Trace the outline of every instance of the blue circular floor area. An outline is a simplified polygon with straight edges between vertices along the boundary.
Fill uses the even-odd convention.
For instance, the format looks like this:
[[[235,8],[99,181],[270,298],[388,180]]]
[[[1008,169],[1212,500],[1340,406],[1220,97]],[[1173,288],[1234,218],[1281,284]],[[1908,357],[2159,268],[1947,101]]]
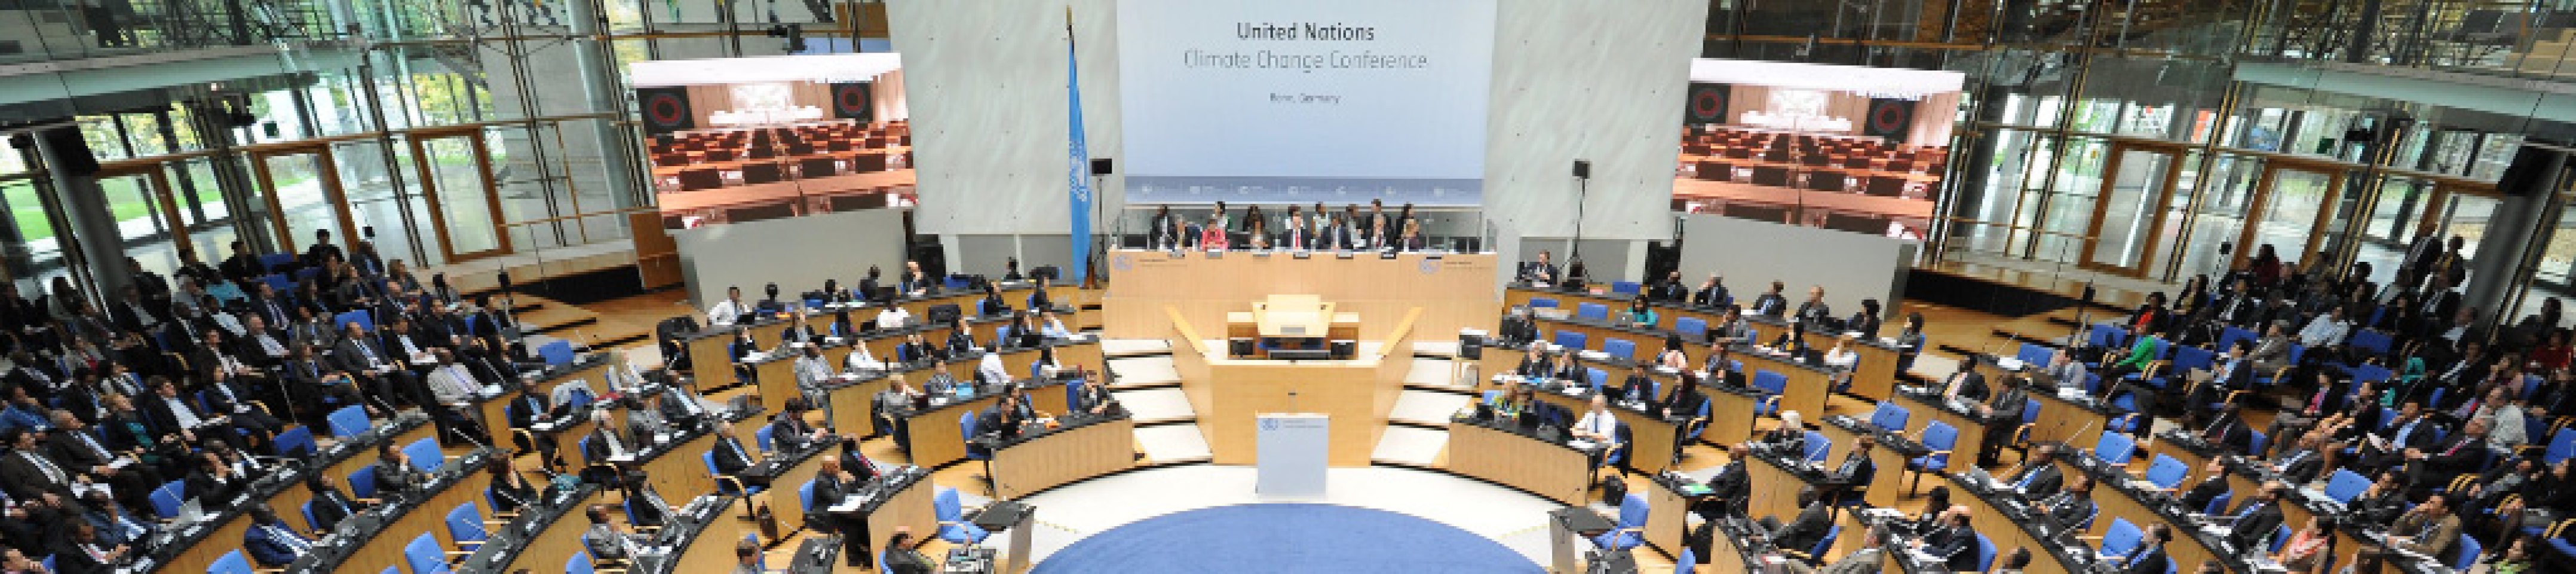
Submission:
[[[1186,511],[1135,522],[1089,536],[1051,555],[1033,569],[1036,574],[1135,573],[1268,573],[1309,572],[1354,574],[1377,573],[1542,573],[1538,564],[1493,540],[1438,522],[1392,512],[1325,504],[1248,504]]]

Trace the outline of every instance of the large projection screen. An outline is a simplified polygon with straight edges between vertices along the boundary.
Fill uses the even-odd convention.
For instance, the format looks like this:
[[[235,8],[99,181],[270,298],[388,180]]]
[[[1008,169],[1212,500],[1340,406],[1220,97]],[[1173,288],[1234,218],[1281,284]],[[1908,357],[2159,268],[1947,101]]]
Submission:
[[[1474,205],[1481,200],[1497,0],[1314,0],[1299,2],[1200,0],[1118,0],[1117,27],[1126,178],[1129,203],[1266,202],[1352,202],[1372,199],[1428,205]]]

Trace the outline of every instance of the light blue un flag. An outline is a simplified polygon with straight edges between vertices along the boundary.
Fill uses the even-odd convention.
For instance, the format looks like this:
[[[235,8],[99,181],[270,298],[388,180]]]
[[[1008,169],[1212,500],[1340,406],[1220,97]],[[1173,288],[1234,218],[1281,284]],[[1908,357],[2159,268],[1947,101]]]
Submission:
[[[1064,284],[1081,285],[1086,279],[1089,266],[1093,203],[1092,191],[1088,182],[1088,158],[1078,78],[1078,64],[1074,55],[1071,25],[1068,21],[1068,98],[1070,125],[1069,160],[1069,197],[1071,268],[1067,269]]]

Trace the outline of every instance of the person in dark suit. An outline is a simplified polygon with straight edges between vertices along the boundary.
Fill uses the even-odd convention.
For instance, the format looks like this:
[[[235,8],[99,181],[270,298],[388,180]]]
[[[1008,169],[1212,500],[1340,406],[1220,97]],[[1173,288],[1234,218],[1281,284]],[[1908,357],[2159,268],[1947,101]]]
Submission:
[[[1728,463],[1712,476],[1708,484],[1711,492],[1706,502],[1724,511],[1740,513],[1747,505],[1750,492],[1750,479],[1744,458],[1750,451],[1747,445],[1721,445],[1715,448],[1727,457]],[[1701,512],[1705,516],[1716,516],[1718,512]]]
[[[129,464],[120,468],[115,463],[121,456],[108,448],[96,437],[88,424],[67,410],[56,410],[51,413],[54,427],[44,438],[44,453],[73,474],[90,477],[92,481],[110,485],[130,507],[134,501],[145,501],[150,489],[164,482],[149,465]]]
[[[230,243],[231,255],[221,262],[218,267],[223,276],[237,283],[248,284],[252,283],[269,272],[259,262],[254,254],[249,251],[245,242],[236,240]]]
[[[870,568],[873,560],[869,549],[868,526],[864,516],[844,516],[824,510],[841,503],[863,486],[864,481],[844,470],[840,457],[826,455],[819,461],[820,469],[814,481],[812,507],[807,508],[809,527],[843,536],[844,548],[842,553],[848,566],[856,568]]]
[[[1774,545],[1781,549],[1806,553],[1823,540],[1832,522],[1827,511],[1828,506],[1818,503],[1819,493],[1811,486],[1801,487],[1797,495],[1797,502],[1803,509],[1797,517],[1785,525],[1766,524],[1766,528],[1771,528]]]
[[[55,571],[60,574],[107,574],[115,571],[113,565],[121,561],[131,549],[129,545],[111,545],[101,540],[95,526],[85,521],[72,521],[68,533],[58,538],[52,550],[56,563]]]
[[[33,499],[48,494],[56,495],[67,499],[72,498],[70,487],[75,477],[69,469],[45,455],[37,440],[39,432],[24,428],[13,428],[0,432],[0,440],[4,440],[12,449],[4,456],[0,456],[0,487],[5,487],[10,495],[19,500]]]
[[[337,523],[361,509],[358,503],[351,499],[326,481],[324,473],[314,472],[305,474],[303,485],[309,494],[310,521],[308,525],[313,532],[326,532],[335,527]]]
[[[2056,443],[2040,443],[2032,448],[2027,458],[2006,473],[2003,480],[2009,484],[2022,485],[2024,493],[2044,493],[2057,491],[2061,483],[2062,476],[2053,462],[2057,456]]]
[[[1767,316],[1780,316],[1788,311],[1787,303],[1783,294],[1784,284],[1776,280],[1771,282],[1769,290],[1758,296],[1748,308],[1749,314]]]
[[[2367,434],[2377,439],[2361,439],[2355,460],[2364,468],[2391,468],[2403,462],[2402,455],[2406,450],[2431,447],[2435,435],[2441,434],[2441,423],[2432,419],[2420,403],[2409,401],[2401,404],[2398,416],[2378,431]]]
[[[780,452],[800,452],[805,449],[825,445],[835,436],[831,433],[814,427],[804,419],[805,413],[811,410],[811,405],[801,398],[791,398],[781,412],[772,419],[771,426],[773,446]]]
[[[2159,521],[2152,524],[2136,549],[2126,556],[2110,557],[2120,574],[2163,574],[2171,567],[2171,557],[2164,551],[2164,546],[2171,541],[2173,535],[2170,527],[2167,523]]]
[[[2225,469],[2218,459],[2213,459],[2202,467],[2204,471],[2202,481],[2187,489],[2181,497],[2180,502],[2186,510],[2197,512],[2207,507],[2217,496],[2228,493],[2229,487],[2225,478],[2226,474]]]
[[[2092,481],[2089,475],[2077,475],[2057,493],[2034,503],[2034,508],[2038,513],[2062,529],[2078,527],[2095,514],[2097,508],[2091,498]]]
[[[2265,483],[2238,506],[2226,538],[2232,546],[2239,548],[2255,548],[2257,544],[2267,541],[2284,519],[2284,514],[2278,503],[2280,495],[2288,489],[2288,485],[2275,481]]]
[[[1713,272],[1706,281],[1690,296],[1689,303],[1699,307],[1716,307],[1731,300],[1726,289],[1723,285],[1722,278]]]
[[[1837,485],[1832,502],[1837,505],[1844,503],[1839,499],[1855,496],[1870,486],[1875,474],[1875,464],[1871,457],[1876,441],[1874,435],[1865,434],[1856,437],[1854,447],[1834,469],[1830,478]]]
[[[756,462],[754,455],[742,445],[730,422],[719,420],[716,424],[717,432],[711,452],[717,473],[726,476],[736,476]]]
[[[2210,422],[2195,434],[2198,438],[2207,443],[2218,447],[2231,454],[2243,454],[2250,450],[2251,430],[2243,421],[2238,405],[2231,403],[2220,408],[2218,413],[2212,416]]]
[[[427,477],[404,452],[395,447],[390,440],[377,445],[378,461],[373,464],[376,471],[379,498],[387,498],[386,493],[403,493],[427,482]]]
[[[491,475],[489,498],[495,513],[513,513],[539,502],[540,485],[529,480],[520,470],[515,458],[503,457],[498,463],[487,466]]]
[[[1553,284],[1561,277],[1556,266],[1551,262],[1552,252],[1543,249],[1535,261],[1522,263],[1516,277],[1516,281],[1525,282],[1535,282]]]
[[[226,464],[221,457],[210,451],[197,454],[201,462],[195,472],[188,476],[185,482],[186,492],[189,497],[198,500],[206,507],[212,508],[227,504],[248,486],[250,478],[237,473],[232,466]]]
[[[1981,362],[1979,355],[1971,354],[1962,360],[1958,368],[1940,384],[1941,396],[1947,400],[1955,400],[1973,403],[1982,402],[1989,394],[1982,374],[1976,368]]]
[[[1636,402],[1645,404],[1647,412],[1653,412],[1658,409],[1655,402],[1658,398],[1656,391],[1656,382],[1648,376],[1646,367],[1642,362],[1630,365],[1630,371],[1618,389],[1604,389],[1621,402]]]
[[[1950,507],[1940,515],[1938,524],[1916,541],[1917,547],[1925,553],[1943,562],[1947,570],[1958,572],[1978,571],[1977,537],[1969,524],[1969,509],[1963,505]]]
[[[295,531],[272,513],[266,506],[253,504],[250,511],[252,523],[244,534],[244,548],[254,561],[265,567],[281,567],[291,564],[309,552],[314,542]]]
[[[1985,419],[1986,430],[1983,445],[1977,457],[1979,466],[1995,466],[1999,464],[1998,454],[2013,440],[2014,430],[2024,422],[2021,416],[2027,405],[2028,398],[2022,386],[2008,383],[1999,386],[1990,399],[1974,407],[1979,416]]]
[[[2399,453],[2403,462],[2401,467],[2414,494],[2421,495],[2443,486],[2459,475],[2476,472],[2487,456],[2486,438],[2492,423],[2490,418],[2473,418],[2458,432],[2445,437],[2438,443],[2428,448],[2410,448]]]
[[[2300,437],[2292,448],[2285,450],[2278,456],[2272,457],[2268,464],[2290,482],[2297,484],[2311,483],[2322,473],[2325,454],[2324,449],[2324,437],[2311,433]]]

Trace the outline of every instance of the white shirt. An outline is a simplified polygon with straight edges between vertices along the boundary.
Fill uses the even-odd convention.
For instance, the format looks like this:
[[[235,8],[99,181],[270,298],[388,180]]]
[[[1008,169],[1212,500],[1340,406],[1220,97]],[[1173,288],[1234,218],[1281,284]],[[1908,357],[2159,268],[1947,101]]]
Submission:
[[[1043,337],[1050,339],[1068,339],[1072,338],[1071,334],[1064,326],[1060,319],[1056,318],[1050,317],[1040,330]]]
[[[887,328],[899,327],[910,323],[911,317],[909,313],[902,308],[898,307],[890,307],[880,313],[876,319],[877,325],[880,329]]]
[[[733,325],[741,314],[742,305],[728,298],[718,302],[707,310],[707,317],[710,325]]]
[[[845,361],[848,369],[855,370],[874,370],[883,368],[882,362],[875,358],[864,342],[857,342],[851,345],[851,350]]]
[[[2351,328],[2348,322],[2335,320],[2330,316],[2319,316],[2299,332],[2300,343],[2309,348],[2319,348],[2333,345],[2344,340]]]
[[[1578,420],[1576,428],[1591,434],[1607,437],[1615,437],[1618,422],[1614,414],[1607,411],[1589,411]]]
[[[999,353],[986,353],[978,365],[978,373],[984,376],[988,381],[1005,382],[1013,380],[1006,368]]]

